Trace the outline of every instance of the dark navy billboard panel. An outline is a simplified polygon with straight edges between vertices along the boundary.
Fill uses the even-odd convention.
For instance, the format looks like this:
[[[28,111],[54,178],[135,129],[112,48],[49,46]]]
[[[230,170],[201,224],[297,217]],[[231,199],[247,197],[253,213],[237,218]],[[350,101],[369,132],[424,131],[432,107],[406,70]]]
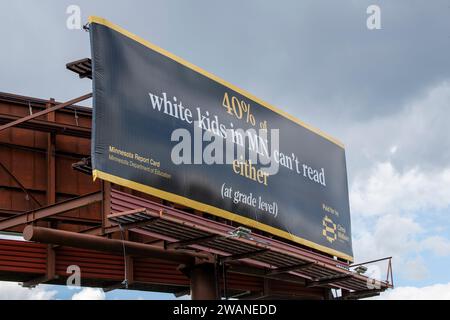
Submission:
[[[246,225],[347,260],[353,260],[345,152],[343,145],[337,140],[217,77],[101,18],[91,17],[90,22],[93,74],[93,94],[94,100],[92,146],[93,178],[100,178]],[[254,161],[249,154],[259,156],[262,162]],[[244,155],[235,151],[244,148]]]

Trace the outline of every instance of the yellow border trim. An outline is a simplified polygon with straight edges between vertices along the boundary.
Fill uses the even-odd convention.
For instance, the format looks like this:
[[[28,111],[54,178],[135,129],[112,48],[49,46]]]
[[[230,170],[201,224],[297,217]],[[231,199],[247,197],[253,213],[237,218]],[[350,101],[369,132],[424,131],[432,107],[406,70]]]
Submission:
[[[93,176],[95,181],[98,178],[139,191],[179,204],[201,211],[205,212],[233,221],[270,233],[306,246],[344,259],[353,262],[353,257],[338,251],[291,234],[287,232],[262,223],[252,219],[244,217],[228,211],[209,205],[162,190],[132,181],[98,170],[93,170]]]
[[[181,64],[225,86],[235,91],[261,105],[286,118],[311,131],[317,134],[344,149],[345,147],[343,143],[337,139],[318,129],[300,120],[288,113],[275,107],[244,90],[239,88],[236,86],[193,64],[175,55],[140,37],[105,19],[97,16],[89,16],[89,23],[97,23],[108,27],[147,47]]]

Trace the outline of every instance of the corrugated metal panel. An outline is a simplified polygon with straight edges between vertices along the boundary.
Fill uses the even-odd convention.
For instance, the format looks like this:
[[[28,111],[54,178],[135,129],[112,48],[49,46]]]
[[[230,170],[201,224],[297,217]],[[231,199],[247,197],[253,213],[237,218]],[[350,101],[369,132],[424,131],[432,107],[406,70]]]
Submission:
[[[46,246],[41,244],[30,243],[8,240],[0,240],[0,271],[4,271],[28,273],[36,274],[45,273],[46,267],[46,259],[47,255],[46,250]]]

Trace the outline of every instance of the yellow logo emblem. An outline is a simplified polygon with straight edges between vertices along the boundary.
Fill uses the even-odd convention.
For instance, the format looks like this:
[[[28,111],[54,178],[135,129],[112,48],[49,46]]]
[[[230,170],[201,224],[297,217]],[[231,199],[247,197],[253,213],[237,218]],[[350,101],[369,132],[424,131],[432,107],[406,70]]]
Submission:
[[[323,228],[322,235],[331,243],[332,243],[337,240],[336,229],[337,229],[336,225],[332,220],[332,219],[327,216],[325,216],[322,221],[324,229]]]

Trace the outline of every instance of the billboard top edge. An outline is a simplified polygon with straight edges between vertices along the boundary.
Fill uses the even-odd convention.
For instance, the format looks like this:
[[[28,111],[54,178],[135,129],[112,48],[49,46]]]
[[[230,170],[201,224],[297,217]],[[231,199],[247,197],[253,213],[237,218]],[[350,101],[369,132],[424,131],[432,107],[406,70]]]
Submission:
[[[288,113],[264,101],[250,93],[209,72],[193,64],[158,46],[138,36],[115,24],[103,18],[96,16],[89,16],[88,23],[96,23],[107,27],[114,30],[131,39],[165,56],[209,78],[237,92],[261,105],[309,130],[338,146],[345,150],[344,144],[340,141],[319,129],[308,124]]]

